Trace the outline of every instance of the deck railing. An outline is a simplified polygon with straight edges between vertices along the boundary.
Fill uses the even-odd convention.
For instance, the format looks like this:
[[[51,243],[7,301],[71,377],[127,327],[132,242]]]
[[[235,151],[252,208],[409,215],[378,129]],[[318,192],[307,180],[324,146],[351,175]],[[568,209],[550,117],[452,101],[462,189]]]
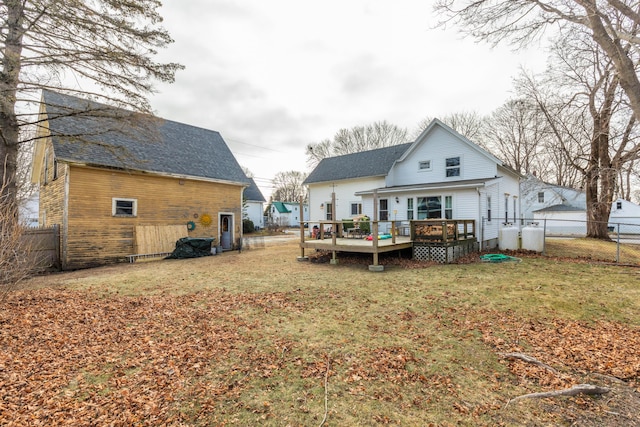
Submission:
[[[364,238],[378,230],[378,234],[388,234],[393,240],[397,236],[409,236],[411,240],[429,242],[467,240],[476,238],[476,225],[475,220],[465,219],[437,219],[404,221],[374,220],[366,219],[361,221],[347,220],[325,220],[309,223],[308,237],[320,239],[326,239],[348,237]]]
[[[430,220],[414,220],[410,221],[411,237],[411,241],[434,242],[447,242],[472,239],[476,239],[476,229],[475,220],[432,219]]]

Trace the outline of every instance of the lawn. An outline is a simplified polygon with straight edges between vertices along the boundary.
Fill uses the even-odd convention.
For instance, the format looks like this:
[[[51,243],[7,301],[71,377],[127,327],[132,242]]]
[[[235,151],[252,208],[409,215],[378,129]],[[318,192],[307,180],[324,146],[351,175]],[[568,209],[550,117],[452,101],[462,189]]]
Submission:
[[[0,314],[0,425],[182,425],[367,426],[381,424],[409,426],[522,425],[640,426],[640,269],[522,255],[522,262],[484,263],[468,259],[466,264],[432,265],[399,260],[397,256],[381,257],[387,268],[381,273],[368,272],[369,258],[341,257],[338,266],[318,261],[298,262],[299,249],[294,242],[199,259],[158,261],[112,266],[35,278],[4,300]],[[527,393],[562,390],[583,382],[609,388],[604,395],[511,400]],[[516,352],[534,357],[547,367],[503,356]]]

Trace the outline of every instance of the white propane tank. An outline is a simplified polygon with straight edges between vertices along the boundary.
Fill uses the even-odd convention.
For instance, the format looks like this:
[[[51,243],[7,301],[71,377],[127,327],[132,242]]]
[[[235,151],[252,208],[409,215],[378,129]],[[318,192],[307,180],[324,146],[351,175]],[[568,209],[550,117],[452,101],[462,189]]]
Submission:
[[[518,227],[516,227],[511,224],[506,225],[500,229],[499,238],[499,248],[502,250],[519,250],[518,237],[519,232]]]
[[[529,225],[524,227],[522,231],[522,249],[527,250],[534,251],[540,253],[544,251],[544,228],[539,226],[538,223],[532,223]]]

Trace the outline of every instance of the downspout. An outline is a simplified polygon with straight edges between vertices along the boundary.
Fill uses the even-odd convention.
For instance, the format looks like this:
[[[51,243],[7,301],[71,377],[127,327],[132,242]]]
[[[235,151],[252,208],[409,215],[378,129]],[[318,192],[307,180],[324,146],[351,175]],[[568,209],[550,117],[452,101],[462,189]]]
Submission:
[[[478,219],[479,225],[478,229],[479,247],[480,251],[482,251],[483,247],[483,241],[484,225],[482,215],[482,195],[480,190],[477,186],[476,189],[478,196]]]

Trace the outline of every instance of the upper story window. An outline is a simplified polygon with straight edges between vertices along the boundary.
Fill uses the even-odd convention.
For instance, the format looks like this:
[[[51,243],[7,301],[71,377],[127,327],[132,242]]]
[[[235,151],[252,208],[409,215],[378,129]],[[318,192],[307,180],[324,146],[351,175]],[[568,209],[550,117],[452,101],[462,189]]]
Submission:
[[[538,203],[544,203],[544,192],[538,192],[538,196],[537,194],[538,199]]]
[[[432,165],[431,160],[424,160],[418,162],[418,169],[421,171],[428,171],[432,169]]]
[[[461,177],[461,165],[460,156],[456,157],[446,158],[446,164],[445,162],[446,170],[446,177]]]
[[[112,201],[112,215],[122,217],[133,217],[137,216],[137,199],[113,198]]]
[[[622,201],[617,201],[616,204],[616,208],[617,210],[621,210],[622,208]]]

